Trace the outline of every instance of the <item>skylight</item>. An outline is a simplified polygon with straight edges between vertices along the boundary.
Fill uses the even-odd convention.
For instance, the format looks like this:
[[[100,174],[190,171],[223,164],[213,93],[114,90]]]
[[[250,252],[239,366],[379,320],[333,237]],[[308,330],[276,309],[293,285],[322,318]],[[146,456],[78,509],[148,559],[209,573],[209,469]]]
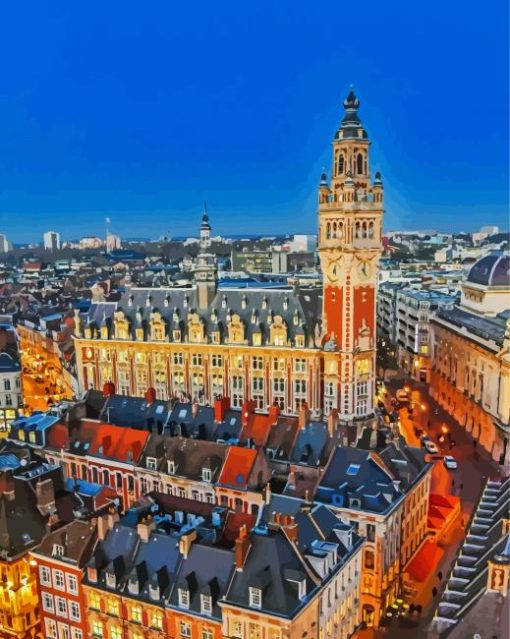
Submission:
[[[350,464],[347,469],[347,475],[349,475],[354,476],[358,474],[360,467],[360,465],[358,464]]]

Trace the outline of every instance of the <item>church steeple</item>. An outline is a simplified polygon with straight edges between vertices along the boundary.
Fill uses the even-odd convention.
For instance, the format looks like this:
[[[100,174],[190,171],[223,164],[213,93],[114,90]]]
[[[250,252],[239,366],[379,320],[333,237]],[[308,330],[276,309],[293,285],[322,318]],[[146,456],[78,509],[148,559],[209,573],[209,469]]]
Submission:
[[[204,203],[204,209],[200,229],[200,242],[201,250],[204,250],[210,246],[211,242],[211,227],[209,222],[209,218],[207,210],[207,203]]]

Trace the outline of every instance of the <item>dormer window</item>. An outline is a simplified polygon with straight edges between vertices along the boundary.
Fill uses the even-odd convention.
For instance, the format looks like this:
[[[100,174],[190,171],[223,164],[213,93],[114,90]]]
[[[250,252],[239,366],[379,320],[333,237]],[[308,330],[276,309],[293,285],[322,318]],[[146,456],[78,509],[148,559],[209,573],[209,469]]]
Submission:
[[[201,600],[201,613],[207,615],[211,615],[212,613],[212,597],[209,595],[202,594],[200,598]]]
[[[297,336],[296,337],[296,347],[300,348],[304,347],[304,337],[303,335],[299,335]]]
[[[204,481],[211,482],[212,480],[212,470],[209,468],[202,468],[202,480]]]
[[[261,609],[262,605],[262,592],[260,588],[254,587],[249,587],[249,603],[250,607]]]
[[[94,567],[91,566],[87,567],[87,577],[89,582],[96,583],[97,581],[97,569]]]
[[[147,469],[156,470],[157,468],[157,459],[153,457],[147,457],[146,460],[146,467]]]
[[[167,464],[168,468],[168,473],[172,475],[176,473],[176,466],[175,461],[171,460],[168,460]]]
[[[211,342],[214,344],[219,344],[220,342],[220,332],[218,331],[212,331],[211,336]]]
[[[178,591],[179,606],[188,609],[190,604],[190,601],[189,590],[188,590],[184,588],[179,588]]]
[[[181,341],[181,331],[179,330],[174,330],[173,333],[173,337],[174,341],[179,342]]]
[[[52,556],[55,557],[63,557],[65,552],[65,550],[64,546],[57,544],[53,544],[52,552]]]
[[[107,573],[106,574],[106,583],[107,587],[111,588],[115,588],[116,586],[116,577],[114,573],[109,572]]]

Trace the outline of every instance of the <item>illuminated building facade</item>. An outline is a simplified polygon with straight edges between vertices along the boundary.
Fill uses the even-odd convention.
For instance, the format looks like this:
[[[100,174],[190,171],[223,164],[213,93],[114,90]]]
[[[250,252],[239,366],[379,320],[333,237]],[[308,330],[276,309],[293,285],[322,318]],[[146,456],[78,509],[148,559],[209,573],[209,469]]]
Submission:
[[[215,397],[229,396],[233,407],[240,408],[245,400],[252,399],[260,411],[276,404],[284,414],[297,414],[305,402],[315,416],[326,415],[335,407],[343,420],[364,419],[372,416],[375,372],[375,306],[377,265],[380,252],[383,189],[379,174],[373,183],[370,176],[369,139],[358,117],[359,102],[351,91],[344,103],[345,115],[333,142],[333,166],[331,184],[323,174],[319,192],[319,250],[324,278],[322,287],[267,289],[218,289],[215,257],[209,253],[210,239],[209,219],[205,213],[200,231],[200,253],[195,264],[195,285],[190,288],[129,288],[118,302],[93,303],[88,313],[75,318],[75,341],[80,390],[99,389],[112,381],[119,394],[143,396],[150,388],[160,400],[173,396],[186,396],[201,403],[212,403]]]

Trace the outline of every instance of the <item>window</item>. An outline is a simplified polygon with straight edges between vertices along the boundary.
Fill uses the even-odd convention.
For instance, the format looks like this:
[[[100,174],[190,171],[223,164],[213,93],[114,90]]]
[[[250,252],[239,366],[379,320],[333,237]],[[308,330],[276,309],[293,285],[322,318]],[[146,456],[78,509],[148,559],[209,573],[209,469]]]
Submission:
[[[57,616],[66,617],[67,617],[67,600],[62,597],[56,596],[55,598],[56,608],[56,612]]]
[[[10,391],[11,389],[11,383],[10,379],[4,379],[4,390],[6,391]]]
[[[200,354],[193,354],[192,357],[192,365],[195,366],[202,366],[203,360],[202,355]]]
[[[212,470],[209,468],[203,468],[202,471],[202,477],[203,481],[211,482],[212,480]]]
[[[216,355],[212,355],[212,359],[211,361],[212,367],[222,367],[223,365],[223,357],[224,356],[215,354]]]
[[[202,594],[201,597],[201,610],[202,614],[211,615],[212,613],[212,600],[211,596]]]
[[[62,571],[58,570],[53,570],[53,574],[54,588],[58,590],[65,590],[64,574]]]
[[[46,637],[50,638],[51,639],[56,639],[57,637],[57,628],[56,623],[54,620],[50,619],[45,619],[45,623]]]
[[[243,388],[243,384],[244,382],[243,377],[239,376],[233,376],[232,379],[232,388],[235,392],[237,390],[242,392]]]
[[[275,393],[281,393],[285,392],[285,379],[283,378],[274,378],[273,381],[273,389]]]
[[[112,626],[110,630],[110,639],[123,639],[123,635],[122,628],[119,626]]]
[[[179,606],[185,608],[189,608],[189,590],[188,590],[184,588],[179,588],[178,590],[179,602]]]
[[[213,639],[214,635],[214,631],[208,628],[203,628],[202,631],[201,635],[201,639]]]
[[[344,170],[344,162],[345,162],[343,154],[340,154],[338,158],[338,171],[337,171],[339,175],[343,174]]]
[[[307,386],[306,380],[295,380],[294,383],[294,389],[296,394],[302,394],[300,395],[306,394]]]
[[[172,460],[168,460],[167,464],[168,468],[168,473],[173,475],[176,471],[176,465],[174,461]]]
[[[371,550],[367,550],[365,551],[364,560],[364,565],[365,569],[373,570],[374,568],[374,552]]]
[[[67,591],[72,594],[78,594],[78,583],[77,578],[73,575],[66,574],[66,581]]]
[[[107,601],[106,609],[107,613],[113,616],[119,616],[120,610],[119,604],[118,600],[110,598]]]
[[[177,353],[173,353],[173,364],[177,366],[182,366],[184,361],[184,358],[183,353],[179,352],[175,352]]]
[[[254,377],[252,380],[252,391],[255,392],[260,391],[258,392],[263,392],[264,390],[264,378],[262,377]]]
[[[50,613],[54,613],[54,607],[53,598],[51,594],[44,592],[42,594],[42,604],[43,610]]]
[[[143,622],[142,621],[142,610],[141,606],[135,605],[136,606],[132,606],[131,611],[130,620],[139,623]]]
[[[79,604],[77,602],[71,601],[69,605],[69,618],[74,621],[78,621],[77,622],[81,621],[81,613]]]
[[[362,175],[363,173],[363,157],[361,153],[360,152],[357,156],[357,173],[358,175]]]
[[[372,542],[375,541],[376,529],[375,525],[373,524],[367,524],[367,540]]]
[[[262,604],[262,594],[260,589],[253,587],[249,587],[249,606],[257,608],[261,608]]]
[[[45,566],[40,566],[39,570],[40,582],[43,585],[51,586],[51,572],[49,568]]]
[[[294,371],[296,372],[300,372],[305,373],[306,371],[306,360],[301,358],[299,358],[294,360]]]
[[[93,636],[98,637],[103,637],[103,624],[102,622],[98,620],[94,620],[92,623],[92,630]]]
[[[230,628],[231,636],[240,639],[243,635],[242,623],[236,620],[232,620],[230,623]]]
[[[146,460],[146,465],[147,469],[157,470],[157,459],[153,457],[147,457]]]
[[[181,621],[179,623],[179,632],[181,637],[191,637],[191,625],[189,622]]]
[[[83,634],[81,630],[77,628],[72,627],[71,630],[71,639],[83,639]]]
[[[60,557],[64,556],[65,549],[64,546],[57,544],[53,544],[52,552],[52,556],[55,557]]]
[[[90,592],[88,598],[89,607],[98,610],[100,609],[100,597],[98,593],[94,592]]]
[[[151,626],[158,629],[162,629],[163,625],[163,614],[160,612],[154,612],[151,618]]]
[[[255,356],[251,358],[252,364],[252,369],[257,370],[263,370],[263,358],[258,356]]]

